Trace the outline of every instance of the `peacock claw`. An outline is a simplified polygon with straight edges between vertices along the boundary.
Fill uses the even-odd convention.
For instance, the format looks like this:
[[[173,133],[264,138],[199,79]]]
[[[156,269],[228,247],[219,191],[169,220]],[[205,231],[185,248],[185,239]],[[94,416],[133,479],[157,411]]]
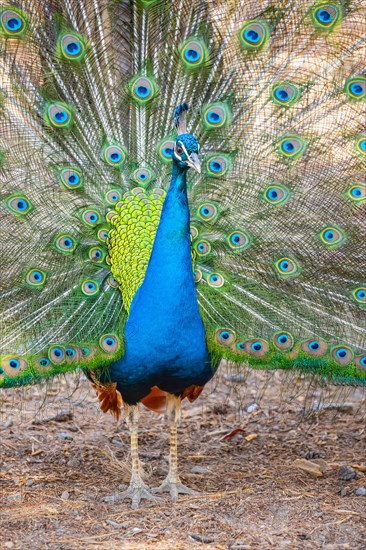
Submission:
[[[132,483],[125,491],[103,498],[103,502],[118,502],[125,499],[131,499],[131,508],[136,509],[138,508],[142,499],[144,499],[156,502],[162,502],[163,499],[160,498],[151,493],[148,487],[143,483],[140,484]]]
[[[168,478],[166,478],[160,486],[152,489],[153,493],[158,493],[169,492],[171,497],[173,501],[177,500],[179,494],[183,494],[194,495],[199,493],[193,490],[186,486],[178,479],[177,481],[173,481]]]

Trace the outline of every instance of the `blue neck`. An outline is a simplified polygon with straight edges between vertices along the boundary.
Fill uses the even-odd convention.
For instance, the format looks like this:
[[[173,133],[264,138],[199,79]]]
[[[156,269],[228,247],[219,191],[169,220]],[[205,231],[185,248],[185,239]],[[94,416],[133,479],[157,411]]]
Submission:
[[[174,161],[171,182],[162,210],[161,218],[155,239],[152,252],[144,281],[136,296],[141,300],[141,294],[150,293],[149,299],[154,295],[159,299],[163,299],[171,317],[173,308],[176,304],[178,296],[182,294],[182,284],[185,291],[196,303],[196,295],[193,278],[190,239],[190,218],[186,184],[187,168],[180,168]],[[134,300],[131,307],[132,314],[136,299]]]
[[[186,180],[187,171],[173,163],[173,170],[171,184],[163,205],[162,213],[145,277],[132,302],[129,317],[125,326],[125,355],[110,367],[111,379],[118,382],[118,388],[126,402],[135,402],[146,396],[154,385],[170,393],[180,393],[191,384],[202,386],[213,376],[213,370],[207,349],[205,332],[198,306],[192,266],[190,235],[190,219]]]

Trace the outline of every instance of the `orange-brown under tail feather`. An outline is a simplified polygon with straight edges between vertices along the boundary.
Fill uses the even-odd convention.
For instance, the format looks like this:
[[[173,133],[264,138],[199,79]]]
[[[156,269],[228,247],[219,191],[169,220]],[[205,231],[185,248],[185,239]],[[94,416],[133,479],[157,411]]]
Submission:
[[[110,383],[104,386],[93,384],[93,386],[96,391],[97,396],[100,403],[100,407],[105,414],[108,410],[112,414],[117,421],[120,419],[123,403],[122,397],[120,393],[117,389],[117,383]]]

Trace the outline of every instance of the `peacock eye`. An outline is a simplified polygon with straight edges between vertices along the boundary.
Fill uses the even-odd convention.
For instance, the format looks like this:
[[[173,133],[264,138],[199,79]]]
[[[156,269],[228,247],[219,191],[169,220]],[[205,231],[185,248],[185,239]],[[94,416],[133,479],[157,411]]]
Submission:
[[[46,281],[46,273],[43,271],[39,269],[32,269],[26,273],[26,281],[27,285],[33,288],[42,288],[44,285]]]
[[[323,30],[329,30],[335,27],[337,23],[342,19],[342,13],[341,6],[334,2],[328,3],[323,3],[319,6],[314,5],[311,11],[311,16],[314,24],[318,29]]]
[[[362,305],[366,305],[366,287],[359,287],[355,289],[354,289],[352,293],[353,297],[358,303]]]
[[[77,244],[75,240],[69,235],[67,234],[62,234],[64,235],[59,235],[56,240],[56,247],[57,251],[66,254],[72,253],[75,249]]]
[[[110,334],[101,337],[99,341],[99,344],[102,349],[103,350],[108,353],[112,353],[117,351],[120,345],[119,339],[118,339],[116,335]]]
[[[342,365],[345,365],[352,361],[353,357],[353,352],[347,347],[340,346],[332,349],[332,356],[334,360],[338,363]]]
[[[69,60],[76,61],[81,61],[86,53],[85,43],[81,35],[79,35],[76,33],[69,33],[60,36],[59,40],[60,52],[63,57]]]
[[[99,292],[99,284],[95,281],[91,280],[87,280],[81,283],[81,290],[84,295],[89,296],[94,296],[98,294]]]
[[[245,233],[237,230],[232,232],[228,235],[226,239],[231,249],[236,250],[243,250],[249,247],[251,243],[251,240],[249,236]]]
[[[176,148],[176,152],[179,156],[180,155],[183,153],[183,149],[182,147],[178,145]]]
[[[226,328],[221,328],[216,331],[216,332],[215,336],[218,343],[222,345],[227,346],[232,345],[236,338],[235,332],[230,329]]]
[[[66,353],[65,349],[61,346],[52,346],[48,351],[48,357],[51,362],[56,364],[60,364],[64,362],[66,357]]]
[[[27,27],[27,22],[25,14],[15,9],[5,9],[0,16],[0,26],[5,36],[14,37],[18,37],[22,36],[25,32]]]
[[[118,167],[122,167],[126,160],[127,154],[126,150],[121,145],[116,144],[112,145],[105,145],[102,151],[101,157],[103,161],[104,161],[111,166],[115,168]]]
[[[319,235],[323,243],[329,248],[333,248],[343,243],[346,239],[345,235],[339,228],[335,227],[326,227]]]
[[[29,200],[25,196],[21,195],[14,195],[9,197],[6,203],[7,209],[13,213],[22,215],[26,214],[31,211],[33,207]]]
[[[287,350],[291,348],[293,344],[293,337],[288,333],[281,332],[274,335],[274,343],[276,347],[283,351]]]
[[[86,225],[94,227],[95,226],[100,222],[100,217],[101,217],[98,211],[90,209],[83,212],[82,216],[82,220]]]
[[[141,105],[145,105],[154,98],[158,90],[157,86],[154,80],[146,76],[136,76],[129,82],[129,88],[131,96],[137,103]]]
[[[322,340],[315,339],[313,340],[309,340],[302,343],[301,346],[303,351],[313,356],[318,357],[323,356],[326,352],[328,347],[326,342]]]
[[[62,102],[57,103],[53,103],[48,105],[45,115],[46,121],[49,125],[55,128],[70,128],[73,122],[73,115],[71,107]]]
[[[280,276],[284,278],[292,277],[298,274],[299,274],[300,269],[297,263],[294,259],[290,258],[286,257],[288,258],[282,258],[278,260],[275,262],[275,266]]]

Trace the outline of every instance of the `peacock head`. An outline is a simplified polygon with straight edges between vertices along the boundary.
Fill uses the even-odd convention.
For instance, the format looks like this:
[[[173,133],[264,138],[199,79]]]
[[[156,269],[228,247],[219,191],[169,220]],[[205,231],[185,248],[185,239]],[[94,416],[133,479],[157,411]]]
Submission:
[[[200,163],[198,155],[199,151],[199,145],[195,137],[191,134],[184,133],[178,136],[175,143],[173,153],[173,161],[181,168],[192,168],[199,173],[201,172]]]
[[[199,145],[195,137],[191,134],[187,133],[187,113],[190,107],[185,103],[176,106],[174,113],[174,121],[178,136],[175,143],[172,158],[174,163],[180,167],[178,168],[185,169],[192,168],[199,173],[201,170],[198,155],[199,149]]]

